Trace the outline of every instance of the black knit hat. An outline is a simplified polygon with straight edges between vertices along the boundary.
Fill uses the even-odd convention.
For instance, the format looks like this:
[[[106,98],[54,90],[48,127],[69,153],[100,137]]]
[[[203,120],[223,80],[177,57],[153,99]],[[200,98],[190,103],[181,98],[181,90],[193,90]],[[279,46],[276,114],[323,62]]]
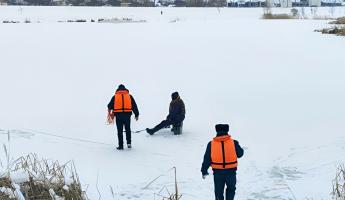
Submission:
[[[178,98],[179,96],[178,92],[175,92],[171,94],[172,100],[174,100]]]
[[[229,125],[227,124],[217,124],[215,127],[218,137],[220,135],[226,135],[229,131]]]
[[[121,83],[118,87],[118,90],[126,90],[126,87],[122,84]]]

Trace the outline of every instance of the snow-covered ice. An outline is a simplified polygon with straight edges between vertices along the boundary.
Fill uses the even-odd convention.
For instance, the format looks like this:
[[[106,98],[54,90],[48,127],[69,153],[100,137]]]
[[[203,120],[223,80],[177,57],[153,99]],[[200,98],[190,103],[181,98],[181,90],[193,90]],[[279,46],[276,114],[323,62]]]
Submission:
[[[213,180],[211,176],[205,180],[201,179],[200,167],[207,142],[215,135],[214,128],[215,123],[230,123],[231,135],[245,147],[245,156],[239,160],[237,192],[236,199],[330,199],[331,184],[337,165],[344,162],[345,138],[345,73],[344,62],[345,38],[317,33],[313,30],[329,26],[326,21],[314,20],[260,20],[263,9],[239,9],[191,8],[91,8],[61,7],[0,7],[0,20],[32,20],[32,24],[0,24],[0,130],[0,143],[8,145],[11,157],[15,158],[33,152],[44,158],[63,161],[74,160],[82,183],[90,199],[98,199],[98,188],[102,199],[112,199],[110,186],[114,191],[116,199],[151,199],[165,186],[172,190],[174,180],[172,167],[176,165],[180,191],[184,200],[213,200]],[[171,92],[179,91],[186,105],[187,113],[182,136],[173,136],[167,129],[152,136],[145,133],[133,133],[133,149],[120,152],[114,150],[117,144],[115,127],[105,125],[107,104],[119,83],[124,83],[136,99],[141,114],[138,122],[132,120],[132,130],[138,130],[153,126],[166,117]],[[57,23],[58,20],[112,18],[127,18],[147,21],[144,23]],[[88,143],[43,135],[48,134],[94,141],[99,143]],[[333,14],[337,16],[345,15],[345,8],[337,8]],[[327,7],[317,11],[323,16],[330,13]],[[6,166],[6,156],[1,152],[2,167]],[[277,9],[276,12],[290,12],[289,9]],[[11,135],[9,143],[6,134],[8,129]],[[145,187],[158,176],[156,181]]]

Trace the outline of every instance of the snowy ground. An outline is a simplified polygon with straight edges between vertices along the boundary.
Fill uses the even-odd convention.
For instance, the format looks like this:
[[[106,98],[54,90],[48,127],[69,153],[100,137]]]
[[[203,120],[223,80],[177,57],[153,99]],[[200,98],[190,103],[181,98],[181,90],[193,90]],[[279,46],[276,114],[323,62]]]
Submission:
[[[10,145],[12,158],[33,152],[42,157],[64,161],[74,160],[90,199],[98,199],[97,184],[103,200],[112,199],[109,185],[115,189],[116,199],[151,199],[165,186],[171,189],[173,182],[172,166],[177,167],[179,185],[184,200],[213,199],[213,183],[212,176],[202,181],[200,170],[203,155],[207,142],[215,135],[214,128],[215,123],[230,123],[231,135],[246,147],[245,156],[241,159],[238,172],[237,199],[330,199],[331,183],[337,165],[344,162],[345,140],[345,81],[344,56],[345,38],[317,33],[312,31],[328,26],[327,21],[307,20],[259,20],[262,9],[208,9],[163,8],[164,14],[160,15],[161,8],[93,8],[51,7],[0,7],[0,20],[29,20],[42,23],[20,24],[0,24],[0,129],[11,132],[10,144],[5,134],[0,134],[0,143]],[[166,116],[171,92],[178,90],[186,103],[187,115],[182,136],[174,136],[168,131],[163,131],[153,136],[142,133],[133,134],[133,150],[115,151],[116,139],[114,126],[105,126],[106,106],[119,83],[124,83],[136,99],[141,113],[139,122],[132,121],[132,129],[137,130],[153,126]],[[146,20],[146,23],[101,24],[95,23],[55,23],[60,20],[74,19],[109,18],[113,17]],[[46,133],[95,141],[103,144],[86,143],[41,135]],[[345,8],[336,8],[334,16],[345,15]],[[317,10],[320,15],[330,14],[329,8]],[[164,175],[148,187],[143,188],[158,175]],[[4,162],[5,158],[2,151],[0,159]],[[290,12],[286,9],[275,12]]]

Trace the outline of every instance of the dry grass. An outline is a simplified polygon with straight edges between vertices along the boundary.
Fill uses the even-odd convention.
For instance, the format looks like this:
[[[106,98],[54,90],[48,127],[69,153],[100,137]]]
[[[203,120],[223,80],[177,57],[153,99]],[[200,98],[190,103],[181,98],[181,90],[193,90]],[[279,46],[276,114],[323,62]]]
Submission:
[[[169,169],[169,171],[174,170],[174,192],[170,192],[167,186],[162,187],[158,193],[154,193],[154,200],[159,200],[157,199],[164,200],[180,200],[182,196],[183,195],[179,193],[177,178],[177,176],[176,167],[172,167],[174,168]],[[161,177],[165,175],[162,174],[160,175],[148,183],[143,189],[146,189],[151,185],[157,180]],[[111,190],[113,194],[112,187],[111,189]],[[166,194],[163,194],[164,193]],[[114,195],[113,196],[114,198]]]
[[[329,28],[318,30],[315,31],[317,32],[321,32],[323,34],[334,34],[340,36],[345,36],[345,26],[340,27],[334,26],[336,27]]]
[[[13,198],[11,198],[7,195],[4,193],[0,192],[0,199],[3,200],[17,200]]]
[[[31,154],[27,156],[19,158],[14,170],[19,170],[27,172],[29,175],[29,181],[22,183],[21,187],[25,196],[27,200],[46,199],[53,199],[52,197],[56,196],[63,197],[67,200],[83,200],[83,194],[79,180],[79,178],[76,172],[74,164],[71,161],[65,164],[61,164],[57,161],[50,161],[42,159],[38,159],[36,155]]]
[[[286,14],[277,14],[265,13],[264,15],[263,13],[262,19],[271,19],[269,20],[276,19],[296,19],[296,18],[290,15]]]
[[[340,36],[345,36],[345,17],[342,17],[338,18],[334,21],[333,21],[328,24],[334,24],[334,27],[330,28],[320,29],[322,30],[317,30],[315,31],[320,32],[324,34],[334,34]]]
[[[159,197],[163,200],[180,200],[182,196],[179,192],[177,180],[177,176],[176,167],[171,168],[174,170],[174,192],[170,192],[166,186],[165,186],[161,189],[159,193],[155,193],[154,196],[155,200],[157,195]],[[161,194],[161,193],[164,189],[165,190],[167,194],[167,196]],[[149,184],[150,185],[152,182],[149,183]],[[155,178],[154,182],[156,180]]]
[[[345,17],[342,17],[338,18],[334,21],[330,22],[330,24],[340,24],[345,25]]]
[[[14,189],[12,185],[12,183],[10,179],[6,177],[2,177],[1,179],[0,177],[0,188],[7,188],[11,190],[13,194]],[[15,200],[15,198],[11,198],[9,195],[4,192],[0,191],[0,199],[3,200]]]
[[[6,177],[2,177],[1,179],[0,177],[0,187],[3,187],[10,188],[14,189],[11,183],[11,180],[10,179]]]
[[[339,28],[338,29],[336,34],[340,36],[345,36],[345,26]]]
[[[337,168],[336,175],[336,176],[333,181],[333,189],[332,194],[334,198],[334,199],[339,200],[344,200],[345,198],[345,165],[341,165]]]
[[[335,20],[335,18],[328,16],[313,16],[312,19],[315,20]]]
[[[43,159],[39,159],[35,154],[30,154],[30,155],[22,157],[14,161],[13,169],[10,170],[14,172],[19,172],[27,175],[27,179],[25,179],[21,182],[16,182],[20,187],[21,193],[26,200],[53,200],[57,199],[72,200],[82,200],[86,199],[86,195],[82,190],[78,175],[72,161],[65,164],[61,164],[57,161],[51,161]],[[0,187],[10,188],[10,189],[14,190],[13,184],[11,183],[17,180],[11,180],[5,176],[0,179]],[[0,193],[0,200],[14,200],[10,198],[6,198],[5,193]]]
[[[53,161],[44,159],[40,159],[34,154],[30,154],[26,156],[23,156],[16,160],[12,160],[10,154],[10,134],[8,134],[8,147],[4,144],[4,150],[6,157],[6,167],[0,160],[0,167],[4,169],[4,171],[0,171],[0,200],[13,200],[17,199],[34,200],[83,200],[87,199],[85,192],[83,192],[75,166],[73,162],[68,162],[64,164],[61,164],[57,161]]]

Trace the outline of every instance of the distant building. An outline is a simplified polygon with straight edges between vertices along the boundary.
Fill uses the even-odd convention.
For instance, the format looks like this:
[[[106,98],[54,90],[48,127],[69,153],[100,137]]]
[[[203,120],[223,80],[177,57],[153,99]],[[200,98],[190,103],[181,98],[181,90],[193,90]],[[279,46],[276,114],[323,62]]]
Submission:
[[[174,5],[175,1],[173,0],[158,0],[158,2],[157,3],[161,5],[159,6],[167,6]]]
[[[328,7],[345,6],[345,0],[228,0],[228,7],[281,7],[285,8],[294,7],[319,7],[321,6]]]
[[[280,3],[281,3],[281,7],[287,8],[292,7],[292,1],[290,0],[281,0]]]
[[[309,0],[309,6],[314,7],[320,7],[321,5],[321,0]]]
[[[187,2],[184,0],[175,0],[174,2],[174,6],[179,7],[183,7],[187,6]]]
[[[241,7],[245,7],[245,5],[246,1],[244,0],[237,0],[237,2],[240,8]]]
[[[266,2],[265,2],[267,7],[274,7],[275,5],[275,4],[274,0],[266,0]]]
[[[26,5],[27,3],[23,0],[14,0],[14,2],[13,0],[14,4],[19,5]]]
[[[121,2],[121,5],[119,6],[124,7],[130,7],[131,5],[131,3],[127,2]]]
[[[344,5],[342,1],[343,0],[322,0],[321,2],[321,6],[331,7],[340,6]]]
[[[52,4],[56,6],[65,6],[66,5],[66,1],[64,0],[52,0]]]
[[[292,2],[292,6],[295,7],[307,7],[309,5],[308,0],[293,0]]]

